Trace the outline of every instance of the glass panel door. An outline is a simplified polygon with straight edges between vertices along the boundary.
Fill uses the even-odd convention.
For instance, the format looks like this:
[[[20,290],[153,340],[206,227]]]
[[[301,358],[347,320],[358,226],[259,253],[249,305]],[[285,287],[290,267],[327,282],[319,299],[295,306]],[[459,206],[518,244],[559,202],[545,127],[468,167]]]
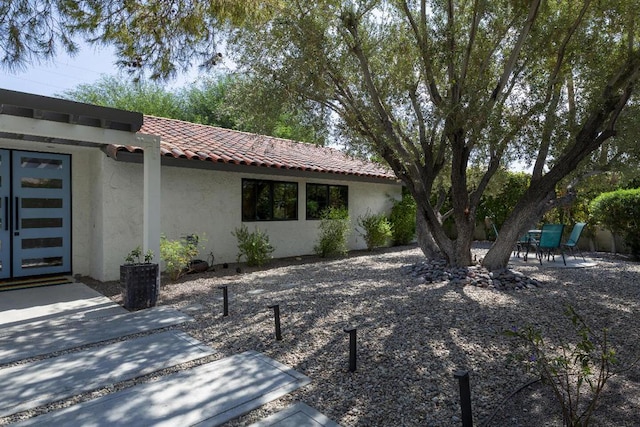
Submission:
[[[13,151],[12,156],[13,162],[11,199],[12,204],[13,236],[13,277],[70,272],[71,268],[70,237],[70,157],[66,155]]]
[[[10,182],[10,151],[6,150],[0,150],[0,279],[10,277],[11,273],[11,242],[10,217],[10,193],[11,189]]]

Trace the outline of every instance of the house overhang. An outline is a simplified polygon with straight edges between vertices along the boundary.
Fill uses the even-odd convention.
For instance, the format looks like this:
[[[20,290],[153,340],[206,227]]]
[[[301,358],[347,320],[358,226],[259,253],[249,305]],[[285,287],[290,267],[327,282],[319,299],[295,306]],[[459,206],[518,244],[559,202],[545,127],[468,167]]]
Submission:
[[[312,171],[293,168],[280,168],[261,166],[207,161],[161,156],[161,164],[165,166],[219,171],[250,174],[261,174],[294,178],[302,178],[318,180],[334,180],[395,185],[403,185],[400,179],[375,176]],[[118,151],[116,157],[107,150],[103,149],[108,155],[118,161],[136,163],[142,163],[143,159],[143,152],[134,152]]]
[[[159,254],[160,233],[160,136],[137,133],[143,125],[143,115],[139,113],[81,103],[60,99],[8,90],[0,88],[0,138],[34,141],[50,144],[59,144],[104,147],[110,144],[124,144],[144,147],[144,220],[143,243],[145,250],[152,250],[155,254]]]

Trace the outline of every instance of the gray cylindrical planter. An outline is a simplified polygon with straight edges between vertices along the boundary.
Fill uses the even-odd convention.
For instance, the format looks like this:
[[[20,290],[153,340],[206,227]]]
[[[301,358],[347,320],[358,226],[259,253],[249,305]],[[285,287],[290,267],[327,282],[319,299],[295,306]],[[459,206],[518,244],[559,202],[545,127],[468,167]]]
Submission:
[[[120,265],[120,282],[123,289],[123,295],[124,307],[129,310],[138,310],[155,306],[157,302],[159,291],[159,264],[148,264]]]

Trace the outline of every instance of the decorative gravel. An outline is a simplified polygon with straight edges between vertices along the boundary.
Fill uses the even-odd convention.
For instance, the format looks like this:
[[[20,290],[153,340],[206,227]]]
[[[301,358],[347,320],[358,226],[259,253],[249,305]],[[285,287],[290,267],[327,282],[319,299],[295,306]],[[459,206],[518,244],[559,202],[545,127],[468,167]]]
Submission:
[[[197,320],[180,328],[218,351],[220,358],[248,350],[258,350],[312,378],[311,384],[227,424],[231,426],[246,426],[301,400],[344,426],[461,426],[458,383],[452,374],[461,369],[470,373],[474,426],[562,426],[559,406],[547,387],[538,382],[522,387],[536,378],[517,358],[513,340],[503,334],[504,330],[532,325],[543,331],[545,338],[557,344],[574,340],[573,330],[563,312],[570,303],[596,331],[605,327],[623,368],[640,356],[640,264],[594,253],[586,254],[598,264],[594,267],[569,269],[549,268],[533,262],[494,274],[475,268],[449,272],[440,264],[425,261],[420,250],[412,246],[353,254],[345,259],[322,260],[311,256],[273,261],[270,266],[261,270],[232,265],[225,269],[185,277],[177,283],[162,286],[159,304],[183,309]],[[591,422],[597,426],[637,426],[640,410],[640,370],[636,364],[611,379]],[[357,327],[357,372],[349,372],[348,353],[349,337],[344,328]],[[87,281],[89,285],[120,302],[118,284]],[[272,304],[280,305],[283,340],[275,340]],[[218,286],[228,285],[230,316],[223,317],[222,292]],[[479,260],[487,250],[477,247],[472,251]]]

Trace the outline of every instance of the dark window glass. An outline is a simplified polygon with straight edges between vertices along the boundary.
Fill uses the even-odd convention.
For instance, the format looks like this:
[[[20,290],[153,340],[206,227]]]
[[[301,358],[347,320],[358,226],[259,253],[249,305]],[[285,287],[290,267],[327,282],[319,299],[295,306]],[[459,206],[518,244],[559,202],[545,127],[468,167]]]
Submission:
[[[22,208],[34,208],[38,209],[43,208],[63,208],[63,199],[35,198],[23,198],[21,200]]]
[[[63,247],[63,238],[59,237],[53,237],[51,238],[44,238],[22,239],[22,249],[35,249],[40,248]]]
[[[24,219],[21,219],[21,224],[22,228],[59,228],[63,226],[63,222],[62,218],[28,218]]]
[[[242,221],[249,221],[297,220],[298,190],[297,183],[260,180],[249,180],[247,179],[242,181]]]
[[[323,210],[329,207],[338,208],[343,208],[348,209],[348,186],[320,184],[307,184],[306,189],[306,215],[307,219],[319,219]]]

